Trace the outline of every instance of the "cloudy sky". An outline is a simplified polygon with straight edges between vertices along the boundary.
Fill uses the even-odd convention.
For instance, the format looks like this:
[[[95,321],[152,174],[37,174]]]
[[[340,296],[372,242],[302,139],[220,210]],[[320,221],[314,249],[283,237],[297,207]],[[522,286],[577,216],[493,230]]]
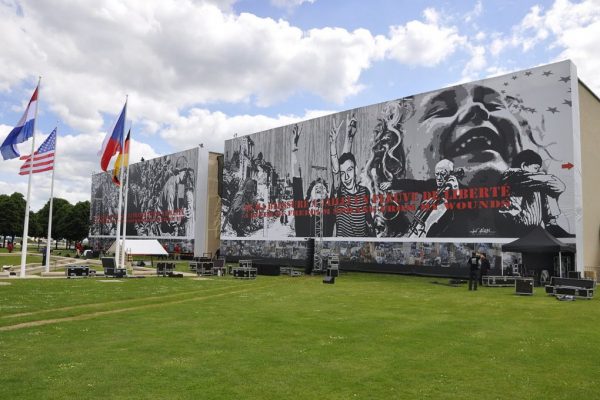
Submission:
[[[97,152],[129,95],[128,119],[133,128],[132,159],[151,158],[203,144],[210,150],[221,152],[226,139],[314,117],[565,59],[571,59],[577,66],[580,79],[600,95],[600,0],[567,1],[495,0],[464,1],[350,0],[157,0],[0,0],[0,141],[4,139],[21,116],[38,79],[42,75],[36,140],[38,144],[58,124],[58,163],[54,194],[73,202],[90,199],[91,174],[100,170]],[[18,175],[19,160],[0,161],[0,193],[27,192],[27,178]],[[47,201],[50,190],[50,172],[33,177],[32,210],[37,210]],[[20,146],[22,154],[28,151],[30,143]]]

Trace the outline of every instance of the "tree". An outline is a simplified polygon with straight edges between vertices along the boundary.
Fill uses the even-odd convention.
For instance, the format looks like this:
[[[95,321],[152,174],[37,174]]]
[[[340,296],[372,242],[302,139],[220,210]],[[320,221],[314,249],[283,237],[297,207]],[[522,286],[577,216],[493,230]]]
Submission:
[[[53,205],[52,228],[51,237],[56,240],[56,248],[58,248],[58,241],[67,237],[65,235],[68,230],[68,228],[64,226],[68,219],[68,215],[72,206],[67,200],[60,198],[53,198]],[[47,233],[48,227],[49,205],[49,200],[38,212],[37,214],[42,230]]]
[[[73,206],[67,200],[60,198],[54,198],[51,237],[56,240],[56,249],[60,240],[65,239],[69,242],[82,240],[88,236],[90,225],[90,201],[79,202]],[[21,193],[14,193],[10,195],[0,195],[0,235],[13,237],[22,234],[26,201]],[[46,237],[48,229],[49,199],[44,206],[36,212],[30,212],[28,232],[30,237]]]
[[[29,212],[28,237],[37,237],[38,239],[38,249],[39,247],[39,238],[43,236],[44,236],[44,234],[40,223],[39,222],[37,214],[32,211]]]
[[[28,232],[29,236],[34,237],[41,237],[45,236],[45,232],[43,231],[42,226],[40,223],[37,213],[30,211],[29,223]]]
[[[7,211],[8,211],[9,196],[4,194],[0,195],[0,209],[4,211],[0,213],[0,233],[3,237],[2,243],[2,247],[5,247],[5,240],[6,236],[10,234],[9,223],[10,219]]]
[[[0,195],[0,215],[0,234],[4,236],[11,236],[13,241],[15,236],[22,234],[26,204],[24,197],[21,193],[14,193],[9,196],[7,195]]]
[[[90,201],[85,201],[83,202],[79,202],[72,207],[69,211],[67,220],[65,222],[65,238],[68,240],[77,242],[82,240],[88,236],[90,227]]]

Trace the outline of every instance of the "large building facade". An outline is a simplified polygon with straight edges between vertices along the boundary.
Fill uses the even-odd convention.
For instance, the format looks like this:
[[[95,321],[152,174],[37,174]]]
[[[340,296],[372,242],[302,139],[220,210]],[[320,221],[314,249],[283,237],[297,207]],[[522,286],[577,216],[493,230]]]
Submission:
[[[569,61],[557,63],[342,112],[226,141],[224,155],[221,240],[221,252],[233,259],[249,257],[303,263],[307,256],[307,238],[313,238],[323,254],[338,254],[345,269],[454,275],[465,267],[465,260],[472,251],[486,252],[494,267],[518,262],[519,254],[502,254],[501,246],[519,237],[535,226],[540,226],[562,241],[577,245],[577,255],[570,261],[573,269],[581,270],[600,264],[598,245],[599,209],[593,175],[597,170],[599,143],[598,99],[578,80],[575,66]]]
[[[126,213],[126,238],[158,239],[171,253],[178,244],[182,253],[200,255],[206,252],[214,253],[219,247],[220,215],[221,204],[219,194],[220,154],[209,152],[199,147],[130,165]],[[97,250],[107,250],[114,241],[116,235],[119,188],[112,182],[110,173],[100,173],[92,175],[90,246]]]

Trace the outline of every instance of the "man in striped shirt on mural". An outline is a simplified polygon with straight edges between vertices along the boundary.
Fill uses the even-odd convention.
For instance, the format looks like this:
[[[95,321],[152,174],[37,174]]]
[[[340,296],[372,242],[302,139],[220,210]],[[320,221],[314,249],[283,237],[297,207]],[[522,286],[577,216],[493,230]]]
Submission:
[[[336,198],[334,211],[335,215],[335,236],[340,237],[362,237],[375,236],[373,220],[370,202],[370,192],[366,187],[357,183],[356,175],[356,160],[351,151],[352,144],[357,130],[357,121],[354,115],[346,117],[346,136],[342,154],[338,159],[337,152],[337,140],[343,121],[338,125],[334,119],[329,135],[331,164]]]

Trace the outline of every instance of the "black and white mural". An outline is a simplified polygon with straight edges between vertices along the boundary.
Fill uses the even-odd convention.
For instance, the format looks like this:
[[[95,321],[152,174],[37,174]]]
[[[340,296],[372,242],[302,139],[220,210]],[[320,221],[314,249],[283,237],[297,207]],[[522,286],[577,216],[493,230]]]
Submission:
[[[127,237],[143,237],[161,239],[169,239],[193,250],[196,210],[195,200],[198,170],[198,149],[197,148],[130,165],[129,186],[127,200]],[[112,182],[110,174],[106,173],[92,175],[91,228],[89,237],[114,239],[116,234],[118,199],[119,188]]]
[[[578,79],[571,74],[572,64],[567,61],[347,111],[226,141],[225,152],[222,221],[222,238],[230,240],[248,239],[275,240],[310,237],[351,238],[396,238],[408,241],[443,238],[448,241],[491,242],[499,238],[515,238],[531,227],[541,226],[558,238],[573,237],[575,233],[574,144],[573,97],[571,91]],[[451,262],[442,250],[433,260],[441,265]]]

